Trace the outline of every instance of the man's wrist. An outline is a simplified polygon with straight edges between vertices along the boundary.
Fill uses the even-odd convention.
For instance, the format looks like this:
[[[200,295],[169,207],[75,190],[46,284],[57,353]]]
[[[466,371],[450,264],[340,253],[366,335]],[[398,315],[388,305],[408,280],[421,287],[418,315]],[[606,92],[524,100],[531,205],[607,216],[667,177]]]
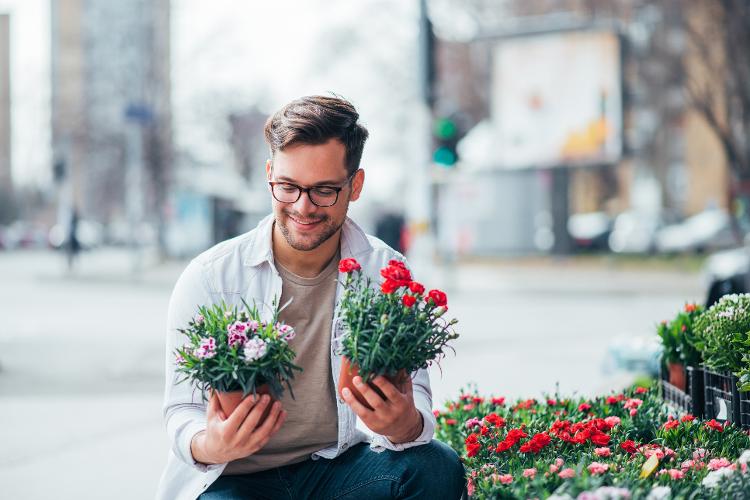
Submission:
[[[193,436],[191,440],[190,450],[194,461],[201,464],[206,465],[212,465],[213,463],[205,457],[204,448],[206,431],[200,431]]]
[[[403,435],[386,436],[393,444],[400,444],[416,440],[422,433],[424,426],[424,421],[422,413],[415,408],[414,424],[409,427]]]

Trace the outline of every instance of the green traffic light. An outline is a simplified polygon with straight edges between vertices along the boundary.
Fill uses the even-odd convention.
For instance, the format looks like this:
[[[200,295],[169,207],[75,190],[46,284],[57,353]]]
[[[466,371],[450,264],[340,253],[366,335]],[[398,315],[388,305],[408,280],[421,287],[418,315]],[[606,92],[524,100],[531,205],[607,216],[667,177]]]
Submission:
[[[433,161],[438,164],[445,166],[453,166],[456,162],[457,158],[455,153],[450,149],[446,147],[440,147],[436,149],[433,155]]]
[[[436,120],[434,124],[434,132],[435,136],[441,139],[451,139],[457,134],[457,128],[456,123],[449,119],[442,118]]]

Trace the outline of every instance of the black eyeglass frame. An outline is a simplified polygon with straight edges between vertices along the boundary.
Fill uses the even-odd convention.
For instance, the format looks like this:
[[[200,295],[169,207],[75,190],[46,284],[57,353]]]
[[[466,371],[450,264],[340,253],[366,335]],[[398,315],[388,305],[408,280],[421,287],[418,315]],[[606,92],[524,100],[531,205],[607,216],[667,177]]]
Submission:
[[[306,188],[293,183],[280,181],[269,181],[270,190],[273,197],[277,202],[290,204],[295,203],[301,198],[303,192],[306,193],[311,203],[321,208],[327,208],[335,205],[338,200],[339,194],[353,178],[360,169],[356,169],[340,186],[324,185],[318,185]],[[331,205],[321,205],[315,202],[309,192],[319,188],[331,189],[335,190],[336,197]],[[279,200],[274,192],[274,185],[285,185],[294,187],[297,189],[298,195],[293,201],[285,201]]]

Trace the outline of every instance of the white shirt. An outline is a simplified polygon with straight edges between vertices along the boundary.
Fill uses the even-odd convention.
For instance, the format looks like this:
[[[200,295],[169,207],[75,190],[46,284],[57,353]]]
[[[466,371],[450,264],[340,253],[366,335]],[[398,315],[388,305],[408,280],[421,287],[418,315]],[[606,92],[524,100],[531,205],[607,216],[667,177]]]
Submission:
[[[168,311],[166,346],[166,385],[163,411],[171,449],[156,495],[158,500],[194,500],[220,476],[226,464],[206,465],[195,462],[191,452],[191,441],[194,435],[206,428],[206,405],[199,390],[188,382],[176,383],[175,364],[175,350],[187,341],[176,329],[184,328],[197,313],[198,306],[224,302],[229,306],[242,306],[242,299],[268,309],[260,312],[271,317],[270,304],[281,296],[282,280],[274,265],[272,242],[273,215],[268,215],[251,231],[217,245],[192,260],[178,280],[172,294]],[[337,396],[338,426],[338,444],[312,453],[311,459],[332,459],[359,442],[368,441],[374,451],[392,450],[397,451],[431,442],[435,426],[428,372],[420,368],[413,375],[413,395],[415,406],[423,416],[423,433],[413,442],[394,444],[383,435],[373,434],[359,421],[350,407]],[[404,258],[380,240],[366,234],[348,217],[341,230],[341,258],[355,258],[362,267],[362,271],[376,283],[380,281],[379,271],[392,259]],[[338,384],[341,360],[337,347],[343,328],[338,313],[338,306],[343,287],[339,282],[336,291],[336,305],[331,334],[331,370],[334,383]]]

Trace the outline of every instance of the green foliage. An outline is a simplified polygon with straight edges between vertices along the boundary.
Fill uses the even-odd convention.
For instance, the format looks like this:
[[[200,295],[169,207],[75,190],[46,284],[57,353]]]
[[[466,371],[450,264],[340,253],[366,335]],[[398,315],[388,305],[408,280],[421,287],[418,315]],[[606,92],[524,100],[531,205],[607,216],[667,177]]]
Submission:
[[[178,330],[187,337],[187,343],[176,351],[177,372],[185,376],[179,382],[189,380],[202,390],[204,397],[210,388],[221,392],[242,391],[243,395],[254,394],[260,386],[267,384],[272,394],[277,398],[283,393],[284,382],[291,392],[290,382],[294,377],[294,372],[303,370],[294,364],[295,353],[287,341],[291,328],[278,322],[278,309],[274,303],[274,313],[270,322],[263,321],[256,307],[251,307],[243,300],[244,310],[240,310],[236,307],[228,308],[224,303],[199,307],[197,316],[191,320],[186,328]],[[245,333],[247,341],[261,343],[265,352],[256,359],[248,358],[245,348],[248,342],[240,341],[230,345],[230,327],[239,323]],[[214,347],[208,354],[202,348],[212,338]]]
[[[663,360],[664,364],[673,363],[681,363],[686,366],[697,366],[702,360],[701,352],[696,347],[697,340],[694,326],[697,319],[703,314],[704,310],[702,306],[694,304],[686,304],[683,310],[679,312],[671,322],[664,321],[657,326],[657,333],[661,340],[663,349]]]
[[[448,309],[437,305],[422,293],[411,292],[406,284],[388,293],[375,288],[370,279],[357,270],[346,275],[345,288],[341,301],[340,313],[345,329],[340,352],[359,367],[359,373],[368,381],[378,375],[393,375],[402,369],[409,373],[420,368],[425,368],[434,360],[439,360],[444,354],[448,342],[458,337],[453,328],[457,320],[447,321],[442,317]],[[414,298],[414,305],[404,306],[403,298],[406,294]]]
[[[723,297],[698,318],[695,324],[696,341],[695,345],[702,352],[706,366],[717,371],[729,371],[740,377],[740,389],[745,390],[750,390],[750,294],[731,294]]]

